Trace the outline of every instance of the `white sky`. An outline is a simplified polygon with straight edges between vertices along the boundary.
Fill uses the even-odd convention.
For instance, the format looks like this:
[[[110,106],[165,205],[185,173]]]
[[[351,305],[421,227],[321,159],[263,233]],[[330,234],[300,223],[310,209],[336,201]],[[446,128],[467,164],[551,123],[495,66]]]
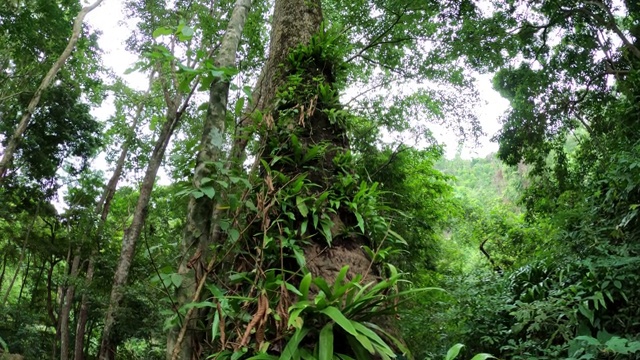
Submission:
[[[102,5],[87,16],[86,20],[89,25],[102,32],[99,42],[101,48],[104,52],[103,57],[104,64],[126,80],[130,86],[143,91],[148,85],[145,75],[137,73],[124,75],[125,70],[130,67],[138,58],[125,50],[124,42],[132,30],[134,24],[125,24],[122,9],[122,0],[106,0]],[[497,151],[498,145],[489,140],[500,128],[498,118],[508,109],[508,102],[492,89],[491,75],[479,75],[477,83],[482,105],[475,110],[477,115],[481,122],[484,132],[488,135],[479,139],[480,147],[472,148],[470,144],[465,146],[462,153],[463,158],[482,157]],[[446,145],[446,156],[450,158],[455,155],[458,145],[456,136],[450,131],[441,126],[433,125],[429,127],[436,137],[438,141]],[[108,100],[102,107],[94,111],[94,115],[105,120],[113,111],[113,107]]]

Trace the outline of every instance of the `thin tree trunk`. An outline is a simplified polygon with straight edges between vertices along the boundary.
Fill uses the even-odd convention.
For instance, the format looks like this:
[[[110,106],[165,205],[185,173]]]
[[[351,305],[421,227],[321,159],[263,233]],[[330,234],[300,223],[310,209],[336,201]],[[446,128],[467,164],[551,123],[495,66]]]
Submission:
[[[48,270],[47,277],[47,312],[52,326],[56,326],[58,322],[55,312],[54,307],[54,302],[52,297],[53,277],[53,272],[56,264],[59,261],[52,258],[50,262],[50,266]]]
[[[111,202],[116,192],[118,183],[123,173],[124,167],[133,138],[127,138],[122,147],[121,152],[112,175],[95,209],[95,213],[100,215],[100,219],[96,237],[99,239],[102,235],[104,227],[110,208]],[[78,316],[74,349],[74,360],[84,360],[84,343],[86,324],[88,320],[89,300],[88,294],[84,293],[81,300],[80,310]],[[94,274],[95,258],[97,255],[97,250],[95,247],[90,254],[85,280],[85,288],[91,284]],[[141,116],[144,109],[144,103],[140,102],[138,106],[130,128],[130,134],[134,134]],[[149,87],[145,94],[146,98],[150,93],[154,78],[154,72],[149,76]]]
[[[2,270],[0,274],[0,294],[2,291],[2,286],[3,286],[6,269],[7,260],[8,254],[8,252],[5,252],[3,257],[3,261]]]
[[[68,284],[65,296],[61,306],[60,319],[60,334],[61,338],[60,347],[60,360],[69,360],[69,342],[70,338],[69,331],[69,318],[75,292],[75,287],[73,283],[78,276],[80,261],[80,248],[78,248],[73,260],[70,276],[71,283]]]
[[[66,299],[67,291],[69,287],[69,283],[64,283],[60,282],[58,286],[57,295],[57,301],[58,309],[57,313],[58,315],[56,325],[56,346],[58,341],[60,341],[62,336],[62,320],[63,322],[62,314],[64,310],[64,306]],[[71,246],[70,244],[65,263],[70,265],[71,261],[72,251]],[[69,277],[71,273],[72,269],[69,269],[66,275]],[[56,358],[56,353],[55,351],[52,358]],[[54,350],[58,347],[54,346]]]
[[[27,257],[27,261],[26,264],[27,264],[20,288],[17,304],[20,304],[27,281],[31,264],[31,253],[29,253]]]
[[[82,31],[82,26],[85,16],[101,4],[104,0],[97,0],[94,3],[81,9],[74,21],[72,34],[66,47],[63,52],[47,73],[31,99],[29,104],[12,136],[4,150],[3,156],[0,160],[0,184],[6,174],[19,142],[26,130],[43,93],[50,85],[59,71],[70,56],[75,48]]]
[[[39,270],[37,275],[32,293],[31,306],[33,307],[36,303],[36,299],[38,299],[37,292],[41,282],[43,273],[46,266],[46,261],[43,261],[42,265]]]
[[[178,289],[178,307],[197,300],[193,298],[196,293],[196,285],[202,277],[206,275],[206,264],[202,261],[195,262],[193,271],[188,268],[188,263],[195,254],[189,254],[189,249],[193,249],[203,259],[207,259],[207,249],[209,248],[213,213],[213,200],[206,197],[197,198],[191,197],[189,203],[187,223],[183,239],[183,260],[179,267],[179,273],[184,275],[183,285]],[[193,184],[196,189],[203,186],[202,180],[207,177],[213,177],[211,166],[206,164],[222,159],[227,107],[230,84],[228,80],[216,79],[211,83],[208,112],[205,121],[193,178]],[[252,4],[252,0],[237,0],[233,10],[225,33],[220,45],[220,49],[214,60],[216,67],[235,67],[238,46],[241,39],[245,23]],[[191,329],[194,311],[189,311],[180,329],[174,329],[169,332],[167,340],[167,359],[191,359],[192,355],[193,338],[196,334]]]
[[[27,230],[27,233],[23,242],[19,259],[17,263],[16,268],[14,275],[11,280],[4,296],[1,303],[0,302],[0,307],[4,307],[12,290],[20,268],[24,259],[25,254],[27,250],[26,249],[29,239],[37,218],[39,216],[40,204],[38,204],[35,214],[32,221]]]
[[[86,325],[88,320],[89,300],[88,296],[85,292],[82,296],[80,309],[78,317],[75,339],[74,354],[74,360],[84,360],[84,342]],[[86,287],[90,284],[93,278],[94,272],[94,259],[97,253],[93,252],[90,256],[86,274]]]
[[[84,353],[88,353],[90,349],[89,349],[91,342],[91,338],[94,330],[96,326],[96,322],[95,321],[91,321],[90,325],[89,323],[88,330],[86,336],[86,343],[84,351]]]
[[[123,237],[120,257],[115,272],[109,304],[105,318],[99,357],[100,360],[110,360],[115,356],[116,346],[113,341],[112,336],[113,329],[116,322],[115,315],[123,296],[124,286],[127,280],[130,268],[135,252],[135,248],[144,224],[147,214],[147,210],[157,173],[172,135],[178,124],[199,82],[197,77],[189,95],[185,98],[180,107],[176,106],[181,102],[179,98],[172,98],[167,88],[165,91],[165,97],[168,109],[166,119],[149,160],[134,213],[131,225],[127,228]]]
[[[105,318],[99,360],[110,360],[111,356],[116,350],[115,345],[112,340],[112,333],[115,322],[115,313],[123,296],[124,286],[127,280],[137,241],[140,235],[147,214],[147,210],[157,173],[162,161],[171,136],[178,122],[178,112],[169,110],[169,114],[164,124],[149,161],[145,175],[141,187],[139,196],[134,213],[131,225],[127,228],[123,237],[120,256],[115,273],[112,288],[109,305]]]

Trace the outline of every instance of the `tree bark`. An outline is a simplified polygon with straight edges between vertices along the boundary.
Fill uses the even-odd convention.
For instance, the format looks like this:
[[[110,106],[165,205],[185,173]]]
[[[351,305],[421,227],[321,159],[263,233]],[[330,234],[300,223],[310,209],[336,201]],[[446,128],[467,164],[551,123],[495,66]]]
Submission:
[[[113,338],[113,329],[116,323],[116,312],[121,302],[130,267],[135,253],[135,248],[143,227],[147,214],[148,207],[156,176],[173,133],[177,127],[199,83],[199,75],[193,82],[189,93],[186,97],[180,94],[172,95],[165,82],[160,78],[163,87],[165,102],[167,107],[165,120],[153,150],[142,182],[131,225],[126,229],[123,237],[120,257],[115,271],[109,305],[106,313],[99,355],[99,360],[110,360],[115,357],[116,345]]]
[[[178,272],[184,276],[183,282],[177,293],[178,308],[192,301],[198,301],[196,285],[207,273],[206,264],[200,259],[207,259],[208,251],[211,241],[212,224],[214,208],[214,200],[204,197],[197,199],[191,197],[189,202],[187,224],[183,238],[183,259],[179,266]],[[193,184],[195,188],[203,187],[203,179],[216,177],[208,163],[222,160],[228,98],[230,82],[224,79],[215,79],[210,86],[210,97],[193,178]],[[235,67],[237,51],[242,35],[245,23],[252,4],[252,0],[237,0],[234,7],[225,33],[220,45],[220,49],[214,61],[216,67]],[[180,329],[173,329],[169,332],[167,340],[167,359],[177,360],[178,359],[187,360],[192,359],[195,331],[190,328],[196,311],[192,308],[187,314]]]
[[[271,170],[285,175],[286,179],[292,179],[304,172],[314,185],[305,196],[318,197],[320,193],[340,182],[342,171],[334,162],[335,157],[349,150],[345,126],[338,121],[331,121],[324,111],[336,107],[334,103],[324,103],[315,91],[318,80],[335,90],[334,64],[323,63],[320,59],[305,59],[299,64],[292,64],[288,59],[289,54],[299,46],[309,44],[313,36],[318,35],[323,18],[320,0],[275,0],[268,60],[261,75],[258,108],[266,116],[273,119],[271,126],[267,123],[267,133],[263,135],[264,148],[262,157],[268,164],[274,156],[291,159],[295,158],[293,150],[280,144],[291,142],[291,133],[296,135],[303,151],[319,144],[327,144],[326,150],[301,166],[284,161],[271,164]],[[344,204],[335,213],[327,212],[319,215],[331,220],[332,224],[330,232],[333,239],[330,245],[324,236],[318,233],[309,238],[307,243],[301,245],[306,261],[306,268],[315,277],[324,278],[329,285],[334,281],[343,266],[350,266],[347,277],[352,279],[357,275],[362,275],[364,283],[378,279],[370,260],[362,249],[368,239],[362,234],[344,232],[341,230],[358,226],[356,216],[348,206]],[[286,104],[287,109],[297,106],[301,115],[294,117],[281,117],[281,104],[276,101],[276,91],[288,82],[289,69],[293,66],[303,66],[303,69],[290,69],[301,79],[296,96],[296,104]],[[260,211],[271,212],[264,217],[259,229],[269,229],[269,222],[284,214],[274,208]],[[276,181],[263,168],[264,180],[267,188],[286,184],[273,185]],[[297,271],[296,265],[281,265],[289,270]]]
[[[96,237],[99,240],[102,236],[104,226],[110,210],[110,204],[116,192],[118,183],[122,175],[129,150],[134,138],[127,137],[123,145],[113,173],[95,209],[95,214],[100,216]],[[89,298],[85,292],[82,296],[79,314],[78,315],[74,349],[74,360],[84,360],[84,343],[86,324],[88,320]],[[94,273],[95,260],[98,248],[93,248],[90,254],[85,279],[85,288],[91,284]],[[134,134],[141,116],[144,109],[144,103],[140,102],[137,107],[133,120],[130,127],[130,136]],[[149,96],[154,79],[154,72],[149,76],[149,87],[145,94],[145,97]]]
[[[283,63],[290,50],[298,45],[307,43],[318,30],[322,21],[321,1],[313,0],[306,2],[302,0],[293,0],[289,2],[276,1],[274,11],[268,58],[261,71],[253,94],[255,109],[263,111],[272,105],[277,88],[284,83],[285,79],[277,75],[279,65]],[[239,125],[231,152],[231,162],[241,166],[246,156],[245,149],[252,135],[251,118],[246,115]]]
[[[8,252],[5,252],[3,257],[3,261],[2,270],[0,273],[0,293],[2,292],[2,288],[4,283],[4,279],[6,270],[6,266],[7,262]]]
[[[28,126],[34,111],[38,105],[41,97],[43,93],[50,85],[59,71],[70,56],[75,48],[82,31],[82,26],[85,16],[101,4],[104,0],[97,0],[94,3],[81,9],[74,21],[72,34],[66,47],[63,52],[47,73],[31,99],[18,125],[4,150],[4,154],[0,160],[0,184],[5,176],[10,165],[10,163],[21,139]]]
[[[37,295],[38,291],[46,265],[46,261],[43,261],[42,265],[39,270],[35,281],[34,284],[33,291],[32,289],[31,307],[34,307],[36,303],[36,299],[40,298]]]
[[[0,307],[5,307],[6,303],[11,292],[18,275],[20,267],[22,266],[22,262],[24,261],[24,257],[27,250],[26,248],[32,231],[36,221],[39,215],[40,205],[39,203],[37,207],[32,221],[27,230],[27,233],[23,242],[19,259],[17,263],[15,272],[9,284],[5,294],[0,305]]]
[[[73,260],[70,276],[71,282],[67,286],[66,294],[62,303],[60,315],[60,330],[61,340],[60,344],[61,348],[60,353],[60,360],[69,360],[69,342],[70,338],[69,331],[70,326],[69,323],[69,319],[75,293],[75,286],[73,283],[78,277],[80,261],[80,248],[78,248]]]
[[[31,265],[31,253],[29,253],[27,257],[26,267],[22,280],[19,293],[18,298],[17,304],[20,304],[23,294],[25,286],[26,286]]]
[[[84,360],[84,343],[86,326],[88,319],[89,301],[88,296],[85,292],[82,296],[80,309],[78,317],[75,340],[74,351],[74,360]],[[92,252],[90,256],[86,274],[86,287],[90,284],[93,278],[94,272],[94,259],[96,255],[96,252]]]
[[[53,272],[55,267],[59,260],[52,257],[50,262],[50,266],[47,273],[47,311],[51,325],[52,326],[56,326],[58,322],[55,312],[54,307],[54,301],[52,297],[53,279]]]
[[[99,358],[101,360],[110,360],[115,355],[116,345],[113,341],[112,336],[113,329],[116,322],[115,314],[123,297],[124,287],[128,277],[130,268],[135,252],[135,248],[144,224],[147,214],[147,209],[157,174],[171,137],[182,115],[181,111],[174,107],[167,110],[167,116],[155,145],[149,161],[141,187],[137,203],[135,208],[131,225],[126,230],[122,240],[121,253],[115,272],[109,304],[105,318]]]

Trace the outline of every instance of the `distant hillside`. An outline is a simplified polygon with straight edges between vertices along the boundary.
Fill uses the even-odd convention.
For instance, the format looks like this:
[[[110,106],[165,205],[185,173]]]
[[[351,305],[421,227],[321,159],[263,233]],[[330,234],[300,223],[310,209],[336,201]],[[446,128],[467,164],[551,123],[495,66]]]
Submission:
[[[472,199],[484,204],[490,206],[498,202],[515,205],[526,182],[523,177],[527,170],[526,166],[521,165],[516,168],[512,168],[504,164],[496,158],[495,154],[491,154],[484,158],[464,159],[457,157],[453,159],[442,159],[436,163],[435,167],[447,175],[455,177],[454,186],[455,192],[458,197]]]

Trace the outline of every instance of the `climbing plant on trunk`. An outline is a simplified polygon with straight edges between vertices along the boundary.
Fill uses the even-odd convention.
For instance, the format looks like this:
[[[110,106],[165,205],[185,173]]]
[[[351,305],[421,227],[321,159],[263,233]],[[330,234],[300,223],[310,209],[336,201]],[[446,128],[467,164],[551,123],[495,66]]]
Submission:
[[[391,334],[393,327],[386,316],[393,312],[393,299],[399,275],[393,266],[379,266],[376,250],[382,242],[394,246],[402,241],[381,213],[387,209],[376,201],[379,193],[376,185],[361,181],[353,171],[353,160],[347,138],[350,115],[340,106],[337,79],[344,75],[340,32],[324,28],[320,1],[280,0],[275,2],[268,59],[258,80],[255,112],[248,116],[260,136],[255,164],[250,172],[222,169],[217,180],[227,184],[228,195],[217,207],[226,210],[215,220],[223,235],[204,260],[202,252],[189,263],[203,262],[210,264],[205,275],[216,279],[206,284],[207,299],[186,304],[182,309],[203,308],[199,324],[207,324],[208,330],[201,338],[194,357],[215,352],[218,358],[253,356],[270,359],[280,354],[286,359],[306,351],[327,360],[337,353],[362,359],[372,356],[395,357],[395,351],[407,352],[401,341]]]

